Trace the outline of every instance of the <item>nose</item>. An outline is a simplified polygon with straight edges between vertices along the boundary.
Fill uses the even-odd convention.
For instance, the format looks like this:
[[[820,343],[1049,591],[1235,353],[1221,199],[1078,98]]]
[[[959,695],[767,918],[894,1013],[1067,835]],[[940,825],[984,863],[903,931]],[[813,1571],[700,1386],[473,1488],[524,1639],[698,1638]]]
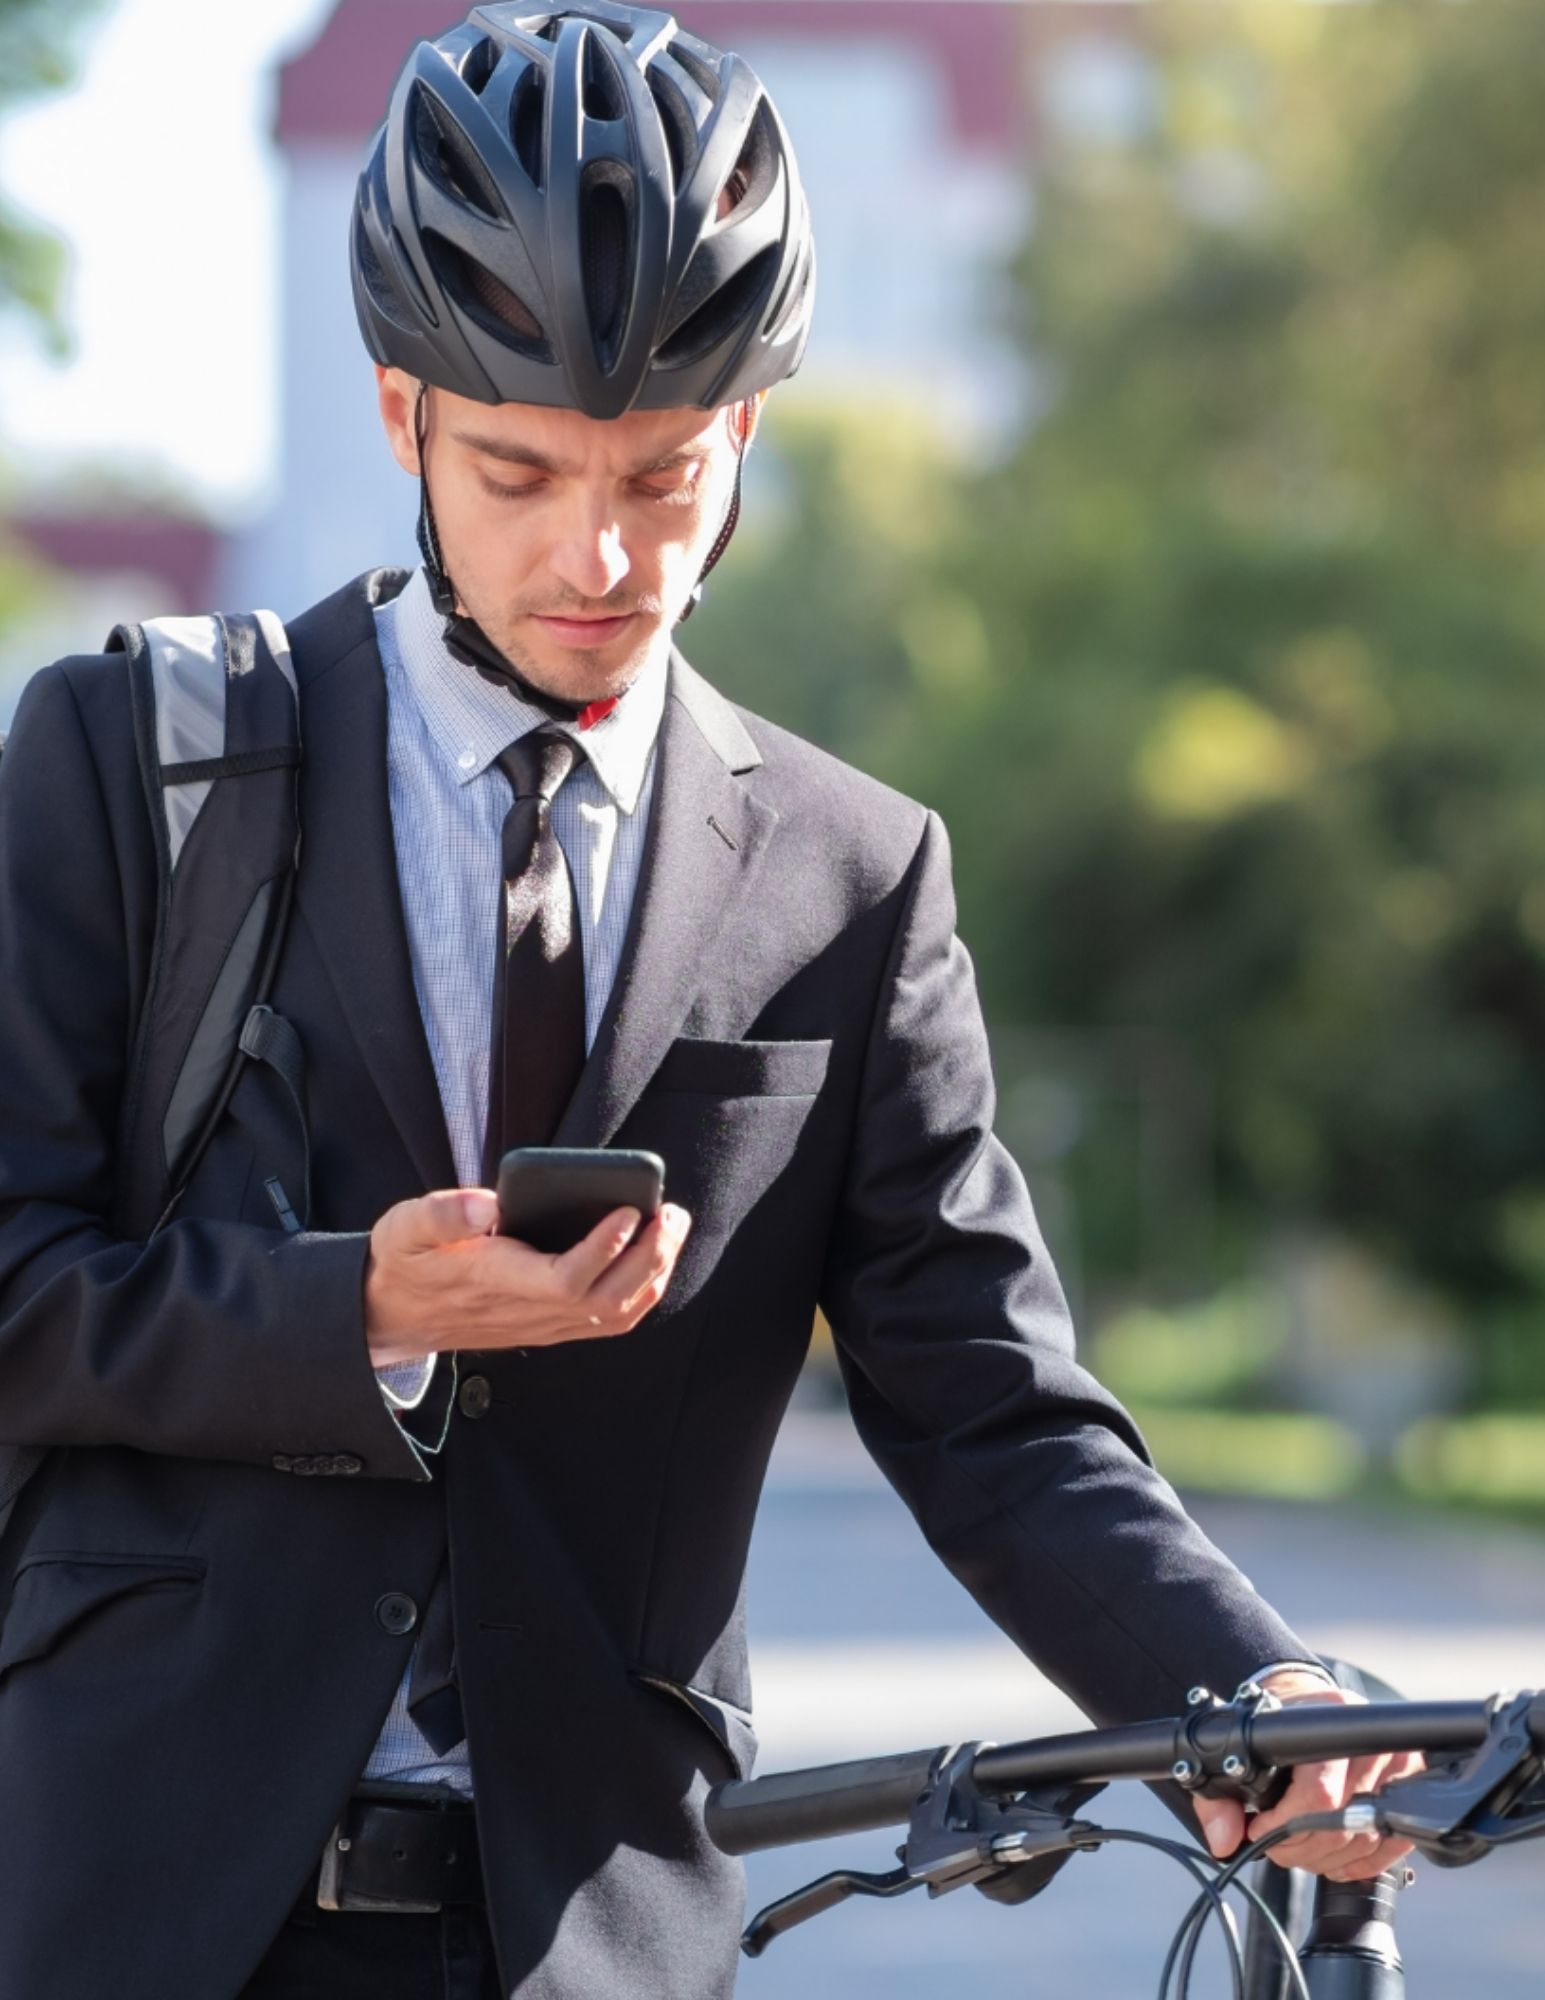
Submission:
[[[578,500],[550,552],[549,563],[554,575],[585,599],[602,599],[618,587],[631,567],[613,507],[598,500]]]

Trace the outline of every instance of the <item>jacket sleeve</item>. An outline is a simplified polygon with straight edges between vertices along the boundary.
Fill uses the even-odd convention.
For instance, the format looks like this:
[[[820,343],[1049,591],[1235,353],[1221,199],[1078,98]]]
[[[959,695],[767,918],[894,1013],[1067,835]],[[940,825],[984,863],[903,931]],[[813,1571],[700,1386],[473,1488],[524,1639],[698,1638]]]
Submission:
[[[956,936],[946,834],[931,813],[914,860],[870,1037],[844,1199],[828,1258],[823,1295],[860,1435],[944,1562],[1000,1626],[1098,1724],[1176,1711],[1198,1681],[1228,1696],[1261,1662],[1313,1656],[1197,1527],[1154,1468],[1132,1418],[1077,1362],[1067,1310],[1018,1168],[991,1133],[994,1098],[988,1050],[969,958]]]
[[[146,1246],[111,1234],[116,1135],[155,885],[153,849],[128,737],[127,701],[108,718],[118,733],[111,775],[97,762],[65,663],[38,674],[23,695],[0,771],[0,1444],[30,1446],[124,1445],[149,1452],[270,1464],[321,1454],[355,1457],[368,1475],[426,1478],[421,1458],[387,1408],[370,1364],[362,1319],[367,1235],[283,1235],[251,1225],[178,1219]]]

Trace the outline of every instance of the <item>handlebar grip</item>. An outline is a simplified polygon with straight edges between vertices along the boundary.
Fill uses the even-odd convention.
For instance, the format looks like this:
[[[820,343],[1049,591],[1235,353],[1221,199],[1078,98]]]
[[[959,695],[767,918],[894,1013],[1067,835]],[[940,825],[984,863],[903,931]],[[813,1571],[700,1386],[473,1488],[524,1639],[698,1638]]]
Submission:
[[[927,1749],[805,1770],[790,1771],[718,1785],[709,1793],[704,1812],[708,1834],[720,1851],[738,1856],[765,1848],[874,1829],[907,1821],[914,1800],[926,1785],[939,1751]]]

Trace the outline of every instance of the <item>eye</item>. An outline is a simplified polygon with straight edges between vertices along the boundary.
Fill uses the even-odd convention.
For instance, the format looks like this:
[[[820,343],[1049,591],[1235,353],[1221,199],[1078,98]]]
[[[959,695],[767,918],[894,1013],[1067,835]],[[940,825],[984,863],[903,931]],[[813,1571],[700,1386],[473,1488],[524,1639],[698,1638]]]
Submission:
[[[702,466],[700,458],[641,476],[636,483],[639,491],[647,497],[664,500],[686,496],[695,489]]]
[[[485,491],[495,497],[514,501],[527,498],[544,489],[547,483],[546,479],[540,476],[516,485],[512,485],[492,480],[483,474],[481,481]]]

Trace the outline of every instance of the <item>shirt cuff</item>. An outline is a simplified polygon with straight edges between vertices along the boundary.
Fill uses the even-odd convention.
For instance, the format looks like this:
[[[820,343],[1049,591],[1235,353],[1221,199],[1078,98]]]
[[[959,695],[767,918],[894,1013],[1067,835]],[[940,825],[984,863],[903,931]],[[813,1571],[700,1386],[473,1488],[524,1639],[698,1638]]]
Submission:
[[[416,1409],[427,1394],[434,1372],[437,1356],[429,1355],[377,1367],[374,1372],[382,1394],[389,1408],[395,1412]]]
[[[1260,1685],[1270,1675],[1283,1671],[1306,1672],[1323,1681],[1329,1689],[1338,1689],[1340,1685],[1321,1661],[1306,1659],[1290,1659],[1271,1662],[1258,1668],[1241,1683],[1233,1698],[1240,1699],[1245,1689],[1253,1684]]]

